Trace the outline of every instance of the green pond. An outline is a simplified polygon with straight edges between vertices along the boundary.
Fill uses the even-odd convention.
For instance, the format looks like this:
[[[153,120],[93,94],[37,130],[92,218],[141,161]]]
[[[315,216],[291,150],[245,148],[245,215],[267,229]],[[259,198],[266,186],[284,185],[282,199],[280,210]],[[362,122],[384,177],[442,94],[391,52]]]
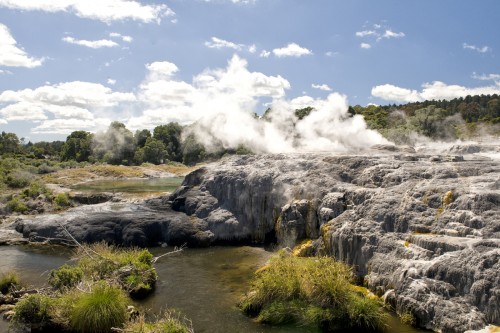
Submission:
[[[271,253],[261,248],[245,247],[217,247],[198,249],[186,249],[179,253],[163,257],[156,263],[158,278],[157,286],[153,295],[137,303],[151,315],[158,314],[167,308],[176,308],[192,321],[195,332],[223,333],[228,332],[251,333],[311,333],[317,331],[299,327],[273,327],[260,325],[242,314],[236,307],[237,301],[245,292],[253,272],[267,261]],[[63,248],[37,248],[21,246],[0,247],[0,274],[13,269],[19,272],[23,280],[30,285],[40,287],[44,285],[49,271],[61,265],[69,260],[70,252]],[[388,323],[391,327],[388,333],[401,333],[424,332],[401,324],[393,315]],[[152,248],[152,252],[157,255],[171,251],[169,248]],[[8,324],[0,319],[0,332],[7,332]]]
[[[173,192],[178,187],[179,187],[184,179],[184,177],[169,177],[167,178],[130,179],[99,180],[77,184],[71,187],[74,190],[79,191],[102,192],[113,192],[136,193],[146,193],[151,192],[155,193],[164,192]]]

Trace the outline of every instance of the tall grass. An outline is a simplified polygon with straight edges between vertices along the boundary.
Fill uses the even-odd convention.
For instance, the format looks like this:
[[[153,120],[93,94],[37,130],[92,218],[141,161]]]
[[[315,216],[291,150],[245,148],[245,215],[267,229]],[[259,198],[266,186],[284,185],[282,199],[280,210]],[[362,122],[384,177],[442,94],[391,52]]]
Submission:
[[[142,314],[138,319],[134,321],[129,323],[125,328],[125,332],[144,333],[192,333],[194,332],[191,321],[181,316],[181,314],[175,311],[168,310],[164,312],[162,317],[157,318],[157,320],[153,322],[147,322]]]
[[[123,291],[118,287],[110,285],[104,282],[95,285],[90,293],[82,293],[77,299],[71,311],[70,318],[70,326],[72,330],[79,332],[92,333],[109,332],[113,327],[117,328],[123,326],[127,319],[127,313],[126,311],[128,300]]]
[[[16,272],[12,271],[10,271],[0,275],[0,292],[5,295],[6,294],[13,288],[18,288],[21,284],[19,276]]]
[[[267,266],[257,272],[251,284],[251,290],[240,303],[241,309],[249,315],[256,316],[257,321],[272,324],[281,324],[293,322],[305,325],[314,325],[329,331],[349,328],[363,330],[374,331],[383,330],[386,314],[376,300],[370,299],[356,292],[352,287],[353,276],[350,267],[329,257],[305,258],[295,257],[281,250],[278,255],[272,258]]]

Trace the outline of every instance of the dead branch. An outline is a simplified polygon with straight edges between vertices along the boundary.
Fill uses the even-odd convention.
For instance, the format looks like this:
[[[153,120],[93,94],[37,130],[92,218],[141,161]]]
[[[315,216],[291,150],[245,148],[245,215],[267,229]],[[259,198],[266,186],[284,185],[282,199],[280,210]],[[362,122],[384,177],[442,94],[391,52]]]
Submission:
[[[175,247],[174,250],[163,254],[159,256],[157,256],[152,259],[152,263],[154,264],[155,263],[161,258],[165,256],[171,255],[174,254],[181,252],[187,247],[187,243],[184,243],[183,245],[179,247]]]

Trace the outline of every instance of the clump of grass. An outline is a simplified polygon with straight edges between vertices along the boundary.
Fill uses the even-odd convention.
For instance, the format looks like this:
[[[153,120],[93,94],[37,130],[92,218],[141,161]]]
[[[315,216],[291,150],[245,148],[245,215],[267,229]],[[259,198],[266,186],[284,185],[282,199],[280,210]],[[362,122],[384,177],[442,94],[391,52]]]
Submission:
[[[14,321],[20,323],[28,324],[32,327],[40,327],[48,325],[50,322],[50,313],[53,302],[51,298],[47,296],[39,294],[32,294],[27,297],[22,299],[16,304],[15,309],[15,314],[13,318]]]
[[[78,265],[82,270],[85,276],[93,280],[107,279],[113,278],[119,282],[123,288],[133,296],[139,295],[143,296],[152,291],[156,282],[157,276],[153,263],[153,256],[147,249],[135,249],[137,248],[122,249],[111,246],[104,243],[98,243],[91,245],[86,245],[78,250],[77,257],[80,258]],[[89,252],[93,257],[88,256]]]
[[[34,177],[30,172],[24,171],[18,170],[20,171],[13,171],[7,175],[7,176],[4,181],[9,187],[14,188],[22,188],[27,186],[30,184]]]
[[[48,282],[51,286],[55,288],[60,290],[73,287],[82,280],[83,276],[83,271],[80,267],[76,266],[72,266],[65,264],[60,267],[51,271],[49,275]]]
[[[142,314],[137,320],[136,320],[128,324],[125,328],[125,332],[144,333],[192,333],[194,332],[191,321],[181,316],[181,314],[175,311],[165,311],[162,317],[157,318],[157,320],[153,322],[147,322]]]
[[[251,286],[251,290],[243,299],[238,306],[249,316],[256,316],[257,321],[271,324],[298,323],[304,325],[314,325],[329,330],[342,329],[379,330],[383,329],[386,315],[378,301],[364,296],[356,292],[351,283],[353,279],[352,271],[347,265],[327,257],[304,258],[296,257],[281,250],[278,255],[272,258],[266,268],[256,273]]]
[[[20,286],[21,284],[19,276],[16,272],[12,271],[10,271],[5,273],[0,276],[0,292],[3,294],[7,294],[12,288],[16,288]]]
[[[403,324],[414,326],[416,325],[416,319],[412,312],[407,311],[407,312],[402,313],[398,313],[400,320]]]
[[[127,312],[126,312],[128,300],[124,292],[118,287],[110,285],[105,282],[95,284],[90,293],[82,293],[76,300],[70,314],[70,328],[75,331],[80,332],[92,333],[109,332],[114,327],[123,327],[127,319]]]

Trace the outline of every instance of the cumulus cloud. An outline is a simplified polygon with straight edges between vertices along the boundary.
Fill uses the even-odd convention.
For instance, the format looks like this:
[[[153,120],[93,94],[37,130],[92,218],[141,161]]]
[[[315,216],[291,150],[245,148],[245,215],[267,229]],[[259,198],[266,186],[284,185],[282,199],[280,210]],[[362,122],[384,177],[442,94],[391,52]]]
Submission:
[[[326,84],[312,84],[311,86],[312,88],[321,90],[326,91],[331,91],[332,89]]]
[[[232,42],[221,39],[216,37],[212,37],[210,41],[205,42],[205,46],[209,48],[213,48],[217,49],[228,48],[236,50],[240,50],[245,46],[242,44],[236,44]]]
[[[96,127],[96,119],[101,117],[96,115],[118,106],[122,103],[135,101],[135,94],[128,93],[114,92],[109,88],[99,84],[79,81],[69,82],[42,86],[35,89],[27,89],[15,91],[11,90],[4,91],[0,95],[0,117],[7,121],[19,120],[36,122],[43,121],[37,128],[46,133],[61,133],[65,134],[70,132],[62,132],[64,127],[50,129],[51,124],[55,126],[63,122],[67,124],[75,124],[74,128],[78,129],[78,123],[93,123],[94,131]]]
[[[114,79],[108,78],[107,81],[107,83],[111,85],[115,85],[117,81]]]
[[[259,56],[263,58],[268,58],[271,54],[271,52],[266,50],[262,50]]]
[[[108,35],[112,38],[118,38],[125,42],[130,43],[134,40],[133,39],[131,36],[123,35],[119,33],[113,32],[112,32]]]
[[[67,43],[86,47],[96,49],[106,47],[116,47],[120,45],[115,42],[110,40],[108,40],[104,39],[91,41],[89,40],[81,40],[68,36],[62,38],[62,40]]]
[[[302,47],[295,43],[291,43],[286,46],[287,47],[273,49],[272,51],[276,57],[300,57],[306,55],[312,55],[313,53],[312,51],[306,48]]]
[[[176,15],[166,4],[156,4],[144,5],[137,1],[129,0],[102,0],[98,1],[78,0],[64,0],[60,1],[46,0],[25,0],[21,1],[15,0],[0,0],[0,7],[21,10],[31,11],[33,10],[53,13],[58,12],[69,12],[74,13],[78,17],[97,20],[107,23],[117,21],[132,20],[147,23],[155,22],[160,24],[162,17],[172,17]]]
[[[18,47],[16,41],[11,34],[7,26],[0,23],[0,66],[34,68],[42,65],[43,59],[39,59],[29,56],[25,51]]]
[[[492,49],[488,46],[484,46],[480,47],[475,45],[471,45],[466,43],[463,43],[463,48],[466,49],[472,50],[481,53],[485,53],[491,50]]]
[[[371,48],[371,44],[367,43],[362,43],[361,42],[360,47],[364,49],[369,49]]]
[[[439,81],[435,81],[431,83],[424,83],[422,86],[422,91],[413,90],[399,87],[390,84],[386,84],[373,87],[371,92],[372,96],[380,98],[385,100],[397,102],[414,102],[428,100],[439,100],[443,99],[448,100],[469,95],[477,95],[500,94],[500,87],[499,85],[470,88],[458,85],[448,85],[445,83]]]

